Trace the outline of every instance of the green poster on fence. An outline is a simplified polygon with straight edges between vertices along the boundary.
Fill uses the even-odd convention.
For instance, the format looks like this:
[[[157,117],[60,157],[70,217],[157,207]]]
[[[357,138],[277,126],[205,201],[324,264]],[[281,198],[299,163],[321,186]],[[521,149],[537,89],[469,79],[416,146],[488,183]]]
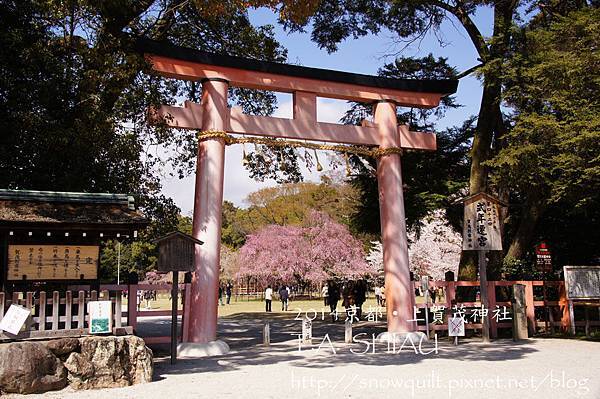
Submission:
[[[88,303],[89,323],[89,331],[91,334],[108,333],[112,333],[112,307],[111,301],[92,301]]]

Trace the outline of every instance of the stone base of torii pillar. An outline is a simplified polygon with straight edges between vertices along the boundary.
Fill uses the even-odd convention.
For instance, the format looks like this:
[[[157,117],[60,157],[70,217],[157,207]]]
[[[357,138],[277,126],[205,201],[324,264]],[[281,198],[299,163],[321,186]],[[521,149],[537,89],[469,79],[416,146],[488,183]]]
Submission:
[[[228,344],[221,340],[216,340],[206,343],[194,343],[192,342],[180,343],[177,350],[178,358],[198,358],[225,355],[230,351]]]
[[[402,344],[406,342],[411,342],[414,344],[425,341],[426,343],[429,339],[425,333],[419,331],[411,332],[386,332],[388,331],[378,334],[376,341],[389,344]]]

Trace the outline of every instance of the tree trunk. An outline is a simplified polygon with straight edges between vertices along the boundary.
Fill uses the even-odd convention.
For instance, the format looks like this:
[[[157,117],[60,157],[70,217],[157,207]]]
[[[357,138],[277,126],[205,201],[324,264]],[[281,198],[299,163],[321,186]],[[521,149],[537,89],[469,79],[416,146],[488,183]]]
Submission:
[[[471,151],[471,165],[469,185],[469,192],[471,196],[480,192],[485,192],[487,188],[487,179],[488,171],[484,164],[490,157],[491,147],[492,142],[497,125],[498,115],[500,111],[499,103],[500,97],[500,86],[497,78],[484,76],[484,87],[478,121]],[[462,251],[459,266],[458,279],[461,280],[473,281],[477,279],[477,275],[478,265],[477,261],[478,257],[475,251]]]
[[[530,247],[537,224],[545,210],[546,205],[544,200],[540,199],[538,194],[532,194],[524,203],[518,228],[506,254],[506,258],[521,259]]]
[[[487,54],[480,54],[487,68],[483,78],[483,91],[476,129],[471,150],[471,164],[469,184],[469,195],[487,191],[488,170],[484,164],[492,156],[492,143],[500,138],[505,129],[500,106],[502,96],[500,72],[501,62],[505,54],[508,41],[510,37],[510,30],[516,3],[512,0],[497,1],[494,7],[494,40]],[[476,253],[472,251],[463,251],[459,265],[458,280],[476,280],[478,267]],[[489,266],[488,275],[497,275],[499,262],[494,261]]]

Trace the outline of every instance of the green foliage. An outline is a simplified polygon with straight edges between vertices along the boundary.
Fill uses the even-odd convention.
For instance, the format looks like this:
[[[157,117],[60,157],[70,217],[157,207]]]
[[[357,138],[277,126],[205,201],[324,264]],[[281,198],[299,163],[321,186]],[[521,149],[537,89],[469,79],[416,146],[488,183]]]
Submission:
[[[508,256],[504,258],[502,268],[502,276],[504,280],[540,280],[544,278],[543,273],[537,272],[535,265],[535,259],[531,258],[523,259],[516,259]]]
[[[506,145],[490,163],[494,168],[494,175],[497,182],[507,182],[519,192],[541,192],[548,197],[548,203],[567,201],[578,207],[584,207],[591,202],[597,201],[600,188],[600,90],[600,9],[586,9],[558,19],[547,29],[537,29],[526,32],[524,43],[505,68],[507,85],[506,100],[515,110],[514,126],[506,138]]]
[[[149,126],[146,119],[148,106],[173,102],[182,96],[197,100],[202,92],[199,84],[160,78],[152,75],[143,57],[133,49],[133,36],[147,36],[201,49],[261,59],[284,61],[287,54],[274,39],[272,26],[253,28],[243,9],[227,15],[204,16],[192,2],[170,1],[123,2],[69,2],[26,0],[0,3],[0,124],[0,187],[50,190],[134,193],[145,196],[154,196],[160,189],[159,174],[165,166],[172,166],[180,176],[192,172],[196,153],[196,143],[193,135]],[[267,114],[273,111],[275,99],[272,93],[232,90],[232,101],[253,112]],[[156,155],[155,147],[161,144],[172,150],[167,160]]]
[[[201,86],[196,83],[164,79],[152,74],[144,58],[132,48],[135,36],[144,36],[200,49],[275,61],[286,61],[286,52],[274,38],[273,28],[269,26],[253,27],[244,8],[232,8],[230,13],[205,14],[201,4],[179,0],[78,2],[25,0],[0,2],[0,164],[0,188],[69,191],[133,193],[152,224],[136,243],[122,245],[123,270],[136,270],[140,273],[153,267],[156,254],[152,239],[176,229],[180,221],[179,210],[171,199],[160,195],[160,177],[164,169],[173,169],[180,176],[193,172],[197,152],[194,134],[150,126],[146,120],[148,106],[174,102],[184,96],[197,102],[201,95]],[[266,115],[273,112],[275,101],[273,93],[231,89],[231,101],[249,112]],[[116,259],[111,243],[102,254],[101,268],[104,279],[116,276]],[[167,148],[168,157],[156,155],[161,145]],[[215,5],[209,1],[204,6]]]
[[[242,225],[239,221],[240,214],[244,212],[235,206],[234,204],[228,201],[224,201],[222,215],[222,232],[221,243],[232,249],[237,249],[245,243],[246,238],[246,234],[243,229]]]
[[[449,207],[451,198],[455,197],[467,185],[468,173],[468,158],[469,142],[473,135],[474,119],[470,118],[460,127],[448,129],[437,134],[437,152],[407,151],[402,155],[402,164],[405,189],[404,193],[407,224],[410,228],[418,228],[421,220],[432,211],[442,208],[448,208],[448,217],[456,228],[460,225],[459,215],[455,215],[455,210]],[[378,237],[380,232],[379,205],[375,161],[371,159],[362,161],[357,157],[351,157],[352,164],[356,173],[352,177],[351,182],[361,195],[357,210],[352,216],[351,225],[354,231]],[[434,58],[431,54],[422,58],[398,58],[395,62],[384,65],[379,71],[379,75],[392,78],[406,78],[421,79],[450,78],[456,75],[455,69],[448,65],[445,58]],[[433,110],[398,108],[398,122],[408,124],[412,130],[433,130],[438,119],[442,118],[448,109],[458,107],[452,95],[443,99],[439,107]],[[355,104],[345,115],[343,122],[351,124],[359,124],[364,119],[372,114],[371,107],[363,104]],[[365,167],[366,162],[370,167]]]
[[[452,128],[438,133],[437,138],[438,148],[436,152],[406,152],[402,157],[405,208],[407,224],[409,228],[418,230],[420,222],[426,215],[437,209],[446,209],[446,215],[455,229],[460,229],[462,214],[452,203],[464,190],[467,183],[469,166],[467,158],[469,147],[469,141],[473,133],[473,120],[471,119],[458,128]],[[351,178],[352,185],[361,193],[356,213],[352,214],[351,223],[354,230],[376,236],[380,235],[380,224],[377,182],[373,162],[371,170],[366,168]]]
[[[510,181],[511,185],[523,193],[533,190],[543,191],[550,203],[566,200],[579,208],[598,198],[600,185],[600,88],[600,9],[586,9],[558,19],[547,29],[538,29],[527,32],[519,53],[507,64],[506,73],[507,83],[506,100],[515,110],[515,125],[506,139],[506,146],[490,164],[494,166],[496,179]]]
[[[312,24],[311,37],[313,41],[330,52],[336,51],[339,43],[348,38],[356,38],[370,34],[376,34],[386,29],[394,33],[400,38],[419,37],[425,34],[431,29],[437,30],[444,19],[445,11],[434,5],[443,3],[423,0],[411,1],[337,0],[323,0],[312,17],[303,24],[291,21],[285,21],[286,26],[292,30],[303,30],[303,25]]]
[[[594,262],[599,253],[592,241],[599,238],[596,224],[600,202],[600,9],[586,8],[563,16],[554,16],[550,24],[523,28],[520,40],[514,43],[514,54],[504,67],[505,96],[507,104],[512,108],[512,127],[504,138],[498,155],[487,163],[493,170],[494,184],[512,187],[511,204],[523,207],[511,217],[506,231],[514,233],[515,240],[508,251],[511,257],[525,256],[514,248],[531,248],[533,239],[542,238],[562,249],[557,254],[562,262]],[[524,223],[535,224],[526,230]]]
[[[127,274],[134,271],[142,279],[146,272],[154,270],[158,259],[155,245],[146,241],[130,241],[120,244],[120,275],[121,281],[127,281]],[[106,242],[101,254],[100,265],[100,275],[103,282],[117,282],[119,250],[119,243],[113,239]]]

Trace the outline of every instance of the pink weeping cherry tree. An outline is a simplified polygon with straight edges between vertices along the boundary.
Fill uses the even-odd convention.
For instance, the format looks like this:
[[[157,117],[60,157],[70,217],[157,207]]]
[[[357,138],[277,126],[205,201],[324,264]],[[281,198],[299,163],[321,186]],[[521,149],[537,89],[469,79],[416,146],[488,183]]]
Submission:
[[[311,211],[303,226],[291,226],[269,225],[249,236],[245,244],[239,251],[239,263],[240,267],[237,278],[253,277],[262,285],[279,283],[290,284],[320,284],[331,278],[360,278],[372,275],[376,272],[366,261],[361,242],[352,236],[346,226],[337,223],[324,213]]]
[[[409,241],[409,254],[410,268],[417,277],[428,275],[435,280],[443,280],[445,272],[450,271],[457,273],[462,247],[462,236],[451,228],[442,210],[436,210],[430,215],[423,219],[421,228],[418,235],[415,231],[410,231],[408,235]],[[369,264],[383,276],[383,248],[381,242],[373,241],[366,259]]]

